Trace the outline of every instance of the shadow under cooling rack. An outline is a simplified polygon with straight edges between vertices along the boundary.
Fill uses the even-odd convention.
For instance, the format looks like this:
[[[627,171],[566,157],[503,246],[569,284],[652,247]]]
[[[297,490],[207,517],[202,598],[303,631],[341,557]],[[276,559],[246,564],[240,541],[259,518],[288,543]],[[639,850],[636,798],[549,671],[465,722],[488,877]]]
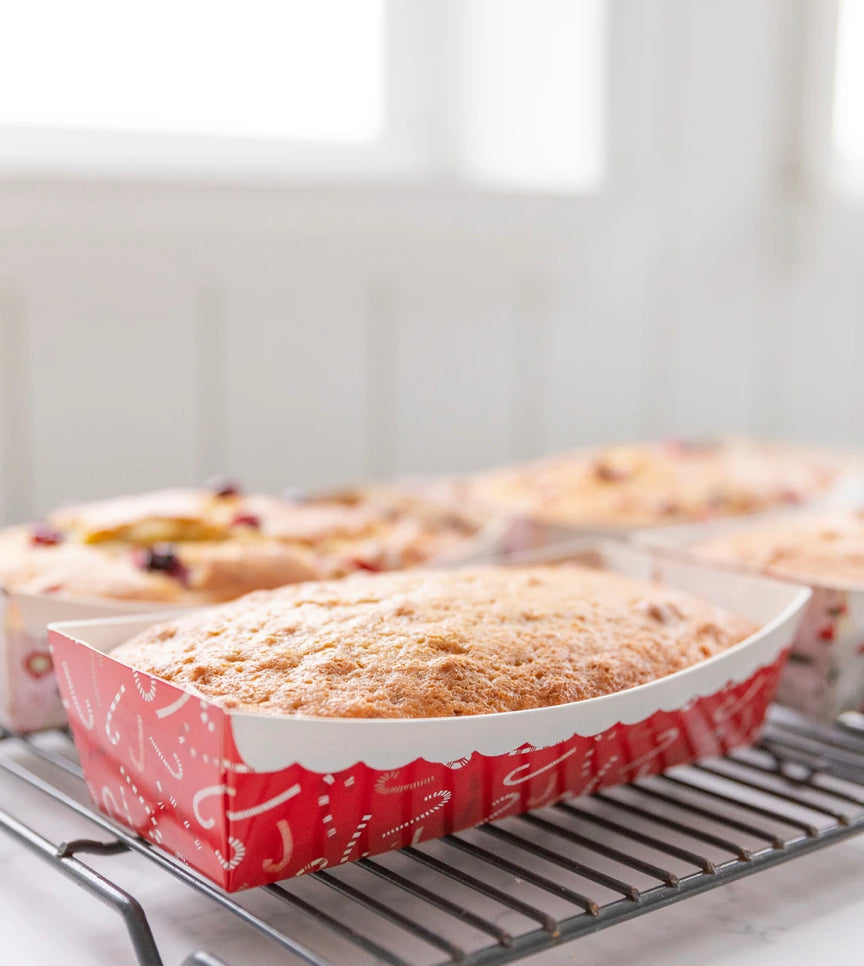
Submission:
[[[775,865],[864,830],[864,719],[849,714],[832,726],[814,724],[779,708],[773,710],[759,746],[647,779],[371,859],[230,896],[90,807],[71,741],[63,731],[28,737],[0,732],[0,767],[92,823],[94,838],[51,843],[9,812],[0,811],[0,829],[121,914],[140,965],[165,966],[141,903],[80,858],[133,852],[179,879],[279,945],[299,961],[322,966],[386,963],[395,966],[437,966],[449,963],[483,966],[510,962]],[[229,966],[211,952],[199,951],[185,959],[183,966]]]

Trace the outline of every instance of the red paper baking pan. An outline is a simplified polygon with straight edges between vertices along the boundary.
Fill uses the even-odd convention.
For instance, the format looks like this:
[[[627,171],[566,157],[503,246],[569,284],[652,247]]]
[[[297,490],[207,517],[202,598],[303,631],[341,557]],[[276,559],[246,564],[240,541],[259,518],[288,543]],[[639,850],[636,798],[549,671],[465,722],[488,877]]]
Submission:
[[[56,595],[22,593],[0,589],[0,725],[17,732],[30,732],[67,725],[50,656],[47,629],[50,622],[74,621],[157,611],[164,612],[169,605],[142,601],[82,600],[65,599]]]
[[[621,545],[604,543],[582,548],[581,556],[597,565],[664,582],[716,602],[757,622],[761,629],[745,641],[691,668],[624,692],[565,705],[507,713],[436,719],[323,719],[228,712],[209,701],[111,659],[111,650],[155,621],[154,615],[51,625],[51,643],[61,691],[92,799],[104,812],[187,863],[229,892],[337,865],[624,782],[752,742],[758,734],[809,590],[772,580],[667,560]]]
[[[813,593],[791,645],[788,659],[778,684],[777,701],[822,722],[832,722],[842,713],[851,710],[864,711],[864,586],[830,579],[788,578],[792,583],[806,584]],[[753,521],[720,521],[710,527],[686,526],[644,531],[636,537],[639,545],[686,559],[699,560],[696,545],[710,538],[750,529]],[[715,565],[741,572],[753,572],[753,568],[725,561]],[[783,514],[775,514],[770,519],[781,523]]]

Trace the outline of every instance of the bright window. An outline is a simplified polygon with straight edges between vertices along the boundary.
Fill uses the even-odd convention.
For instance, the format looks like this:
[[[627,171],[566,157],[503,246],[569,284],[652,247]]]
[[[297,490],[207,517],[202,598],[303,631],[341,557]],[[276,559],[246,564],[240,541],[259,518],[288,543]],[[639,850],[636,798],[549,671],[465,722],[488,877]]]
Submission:
[[[30,127],[334,141],[369,141],[380,132],[384,119],[384,0],[152,0],[139,4],[100,0],[25,0],[4,4],[0,16],[0,124]]]
[[[46,174],[277,177],[304,175],[334,177],[394,176],[419,182],[445,181],[520,190],[582,191],[596,186],[604,168],[606,0],[313,0],[22,0],[0,5],[0,173]]]
[[[586,188],[601,180],[604,161],[606,6],[604,0],[464,0],[466,21],[466,160],[469,173],[480,180],[499,185],[556,189]]]
[[[837,41],[837,56],[834,119],[834,142],[837,159],[843,167],[857,168],[859,172],[864,171],[864,4],[859,0],[843,0],[840,6]]]

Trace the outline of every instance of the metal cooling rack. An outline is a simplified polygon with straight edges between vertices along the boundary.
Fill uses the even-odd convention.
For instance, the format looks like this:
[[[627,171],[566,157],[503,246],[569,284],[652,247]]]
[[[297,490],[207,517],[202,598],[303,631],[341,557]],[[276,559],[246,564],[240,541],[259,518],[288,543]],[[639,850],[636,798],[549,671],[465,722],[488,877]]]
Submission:
[[[509,819],[440,840],[231,896],[86,805],[86,793],[71,741],[65,733],[25,737],[0,731],[0,768],[91,822],[98,837],[53,843],[10,814],[0,809],[0,827],[56,870],[117,911],[125,923],[138,962],[144,966],[165,966],[141,903],[80,858],[134,852],[214,902],[291,954],[286,959],[322,966],[386,963],[395,966],[495,966],[519,959],[788,860],[864,830],[864,717],[849,714],[832,726],[818,725],[780,709],[773,710],[761,744],[754,748]],[[185,959],[182,966],[229,966],[214,955],[200,950]]]

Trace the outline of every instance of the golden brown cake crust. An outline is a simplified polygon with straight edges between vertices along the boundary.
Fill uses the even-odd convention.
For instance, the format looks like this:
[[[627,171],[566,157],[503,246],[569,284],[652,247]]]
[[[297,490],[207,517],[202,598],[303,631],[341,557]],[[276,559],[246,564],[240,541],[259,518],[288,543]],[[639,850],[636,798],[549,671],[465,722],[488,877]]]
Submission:
[[[118,660],[233,708],[252,712],[333,717],[437,717],[521,710],[591,698],[639,685],[682,669],[723,650],[753,633],[755,626],[704,601],[657,584],[574,565],[528,568],[487,567],[363,576],[254,593],[235,602],[148,629],[111,653]]]
[[[839,587],[864,587],[864,512],[850,512],[841,514],[796,516],[716,537],[692,548],[700,556],[713,561],[737,565],[783,577]]]
[[[295,501],[265,495],[219,494],[203,488],[152,492],[62,508],[49,515],[45,524],[15,527],[0,531],[0,586],[23,593],[49,594],[78,599],[109,599],[189,604],[227,601],[256,589],[267,589],[301,581],[342,576],[357,570],[388,570],[414,565],[463,545],[470,531],[446,523],[376,506],[359,498],[351,506],[333,501]],[[154,561],[150,551],[169,551],[173,557]]]
[[[465,483],[463,497],[478,506],[558,524],[581,526],[648,526],[745,514],[806,502],[820,495],[838,479],[844,465],[837,457],[793,447],[744,440],[688,441],[674,441],[621,445],[584,450],[480,474]]]

